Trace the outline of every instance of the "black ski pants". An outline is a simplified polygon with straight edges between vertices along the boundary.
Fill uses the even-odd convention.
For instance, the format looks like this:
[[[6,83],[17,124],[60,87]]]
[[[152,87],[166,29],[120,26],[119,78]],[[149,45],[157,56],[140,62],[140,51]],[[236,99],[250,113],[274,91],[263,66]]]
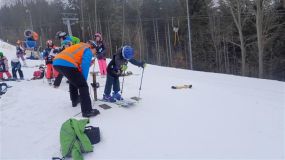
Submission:
[[[76,101],[79,97],[80,96],[81,105],[81,109],[82,113],[90,113],[92,109],[92,106],[90,97],[89,90],[87,82],[82,74],[77,68],[61,66],[54,66],[54,67],[58,72],[64,76],[69,80],[69,84],[70,96],[71,101]],[[79,96],[78,93],[78,89],[79,91]]]
[[[55,77],[54,86],[58,87],[59,86],[60,86],[63,76],[60,72],[56,78]]]
[[[12,62],[12,72],[13,78],[17,79],[17,71],[19,74],[20,78],[24,78],[24,77],[23,73],[21,69],[21,65],[20,62],[15,62],[17,63]]]

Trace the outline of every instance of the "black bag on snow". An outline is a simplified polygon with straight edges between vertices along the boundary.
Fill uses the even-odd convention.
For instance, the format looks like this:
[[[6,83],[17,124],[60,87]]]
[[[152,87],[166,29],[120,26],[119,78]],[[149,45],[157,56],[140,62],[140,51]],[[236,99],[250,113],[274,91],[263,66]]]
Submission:
[[[7,91],[8,85],[5,83],[0,83],[0,95],[2,95],[6,93]]]
[[[87,126],[86,125],[84,132],[88,137],[92,145],[95,144],[99,143],[100,141],[100,132],[99,127]]]

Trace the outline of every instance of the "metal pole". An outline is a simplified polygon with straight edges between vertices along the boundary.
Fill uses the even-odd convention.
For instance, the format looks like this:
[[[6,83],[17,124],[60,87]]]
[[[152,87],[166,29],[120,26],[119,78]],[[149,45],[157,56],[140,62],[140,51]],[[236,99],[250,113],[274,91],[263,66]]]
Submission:
[[[30,26],[33,31],[33,25],[32,20],[31,13],[29,9],[26,9],[26,13],[29,13]]]
[[[71,26],[69,18],[66,22],[68,30],[68,33],[71,37],[72,35],[72,33]]]
[[[143,67],[142,74],[140,83],[139,92],[139,96],[138,96],[140,99],[140,95],[142,87],[142,82],[144,73],[144,69]]]
[[[95,33],[98,32],[97,21],[98,21],[97,16],[97,1],[95,0],[94,13],[95,11]]]
[[[125,74],[125,70],[123,73],[123,77],[121,89],[121,97],[123,94],[123,90],[124,84]]]
[[[68,34],[72,36],[72,30],[71,26],[75,24],[76,24],[79,19],[77,17],[76,19],[76,14],[68,13],[63,13],[62,16],[63,16],[62,19],[64,24],[67,25],[68,33]]]
[[[123,18],[122,31],[122,47],[124,45],[124,41],[125,29],[125,0],[123,0]]]
[[[81,23],[82,37],[83,43],[85,40],[85,34],[84,21],[83,8],[83,0],[79,1],[82,2],[80,4],[81,18]]]
[[[190,70],[193,70],[192,54],[191,37],[191,29],[190,20],[189,9],[188,0],[186,0],[187,12],[188,26],[188,32],[189,46],[189,56]]]

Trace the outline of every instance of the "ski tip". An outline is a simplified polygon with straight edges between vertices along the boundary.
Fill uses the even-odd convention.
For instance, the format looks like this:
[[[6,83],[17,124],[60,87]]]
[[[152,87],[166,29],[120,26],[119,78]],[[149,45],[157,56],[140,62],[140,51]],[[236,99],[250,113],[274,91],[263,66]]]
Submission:
[[[111,109],[112,107],[106,104],[102,104],[98,105],[98,106],[106,110],[107,109]]]
[[[130,99],[137,101],[143,100],[141,99],[143,98],[138,97],[131,97]]]
[[[192,87],[191,83],[190,85],[186,85],[176,86],[171,86],[172,89],[177,89],[188,88],[192,88]]]

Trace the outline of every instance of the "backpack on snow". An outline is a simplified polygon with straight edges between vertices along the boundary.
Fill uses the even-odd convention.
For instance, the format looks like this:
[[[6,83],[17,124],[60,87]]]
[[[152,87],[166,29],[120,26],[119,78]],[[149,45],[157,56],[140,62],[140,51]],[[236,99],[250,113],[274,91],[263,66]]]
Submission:
[[[93,144],[97,144],[100,140],[100,135],[99,128],[97,127],[90,126],[86,126],[87,123],[89,123],[89,119],[83,119],[79,120],[72,118],[62,124],[60,132],[60,138],[61,150],[62,158],[56,157],[52,157],[53,160],[63,160],[66,158],[72,157],[74,160],[81,159],[83,158],[82,153],[94,152],[93,151]]]
[[[100,132],[99,127],[87,126],[86,125],[84,132],[86,134],[90,141],[92,145],[95,144],[99,143],[100,141]]]
[[[7,91],[8,85],[5,83],[0,83],[0,95],[2,95],[6,93]]]

